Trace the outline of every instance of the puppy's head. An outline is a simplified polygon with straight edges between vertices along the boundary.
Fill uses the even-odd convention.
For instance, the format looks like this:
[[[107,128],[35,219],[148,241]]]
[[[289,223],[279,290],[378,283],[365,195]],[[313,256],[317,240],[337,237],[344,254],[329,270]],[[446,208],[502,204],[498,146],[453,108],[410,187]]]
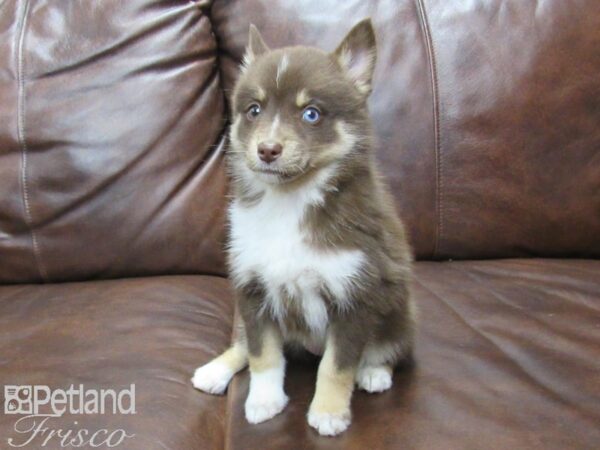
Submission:
[[[358,141],[367,133],[368,121],[366,100],[370,92],[376,57],[375,35],[370,20],[366,19],[355,26],[332,53],[309,47],[292,47],[270,50],[254,26],[250,27],[249,42],[244,59],[244,65],[232,97],[233,124],[231,131],[230,157],[235,166],[249,176],[270,184],[280,184],[293,180],[344,159],[356,149]]]

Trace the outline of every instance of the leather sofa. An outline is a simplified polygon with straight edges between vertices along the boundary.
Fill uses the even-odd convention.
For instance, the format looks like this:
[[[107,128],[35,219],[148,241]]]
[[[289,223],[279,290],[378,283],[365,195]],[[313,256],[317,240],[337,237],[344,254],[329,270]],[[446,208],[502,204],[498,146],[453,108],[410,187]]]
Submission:
[[[133,449],[551,449],[594,449],[600,447],[600,57],[600,3],[596,0],[378,0],[251,0],[107,1],[22,0],[0,2],[0,381],[2,385],[124,389],[135,383],[135,414],[64,414],[46,421],[47,429],[21,448],[63,448],[57,433],[44,442],[51,430],[125,430],[130,436],[116,448]],[[356,21],[371,15],[377,31],[379,55],[370,106],[377,136],[377,157],[394,192],[417,258],[413,290],[420,312],[415,365],[396,371],[393,390],[376,396],[357,391],[353,401],[353,425],[337,438],[321,437],[306,424],[305,415],[314,388],[316,362],[309,358],[290,362],[286,384],[291,403],[281,415],[261,425],[248,425],[242,413],[248,386],[247,372],[237,375],[225,396],[211,396],[194,390],[189,380],[195,368],[221,352],[231,340],[235,311],[223,257],[227,187],[223,164],[228,118],[228,99],[246,41],[249,22],[257,25],[270,45],[312,44],[330,50]],[[19,416],[3,411],[0,416],[0,449],[23,443],[33,433],[14,425]]]

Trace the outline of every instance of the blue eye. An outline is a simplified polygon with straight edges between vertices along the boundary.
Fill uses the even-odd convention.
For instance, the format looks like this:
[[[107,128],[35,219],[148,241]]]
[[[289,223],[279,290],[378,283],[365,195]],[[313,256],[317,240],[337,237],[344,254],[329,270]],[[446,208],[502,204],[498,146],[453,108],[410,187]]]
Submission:
[[[303,112],[302,116],[302,120],[307,123],[313,125],[319,122],[321,118],[321,114],[319,110],[317,108],[313,107],[307,107]]]
[[[248,107],[247,112],[246,114],[248,119],[251,120],[255,119],[261,112],[261,106],[255,103]]]

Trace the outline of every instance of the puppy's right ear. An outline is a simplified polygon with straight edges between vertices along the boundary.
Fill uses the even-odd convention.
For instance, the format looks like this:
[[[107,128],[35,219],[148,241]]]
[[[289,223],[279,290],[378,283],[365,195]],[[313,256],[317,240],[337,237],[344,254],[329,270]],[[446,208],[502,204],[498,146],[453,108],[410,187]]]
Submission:
[[[361,93],[366,96],[371,92],[373,73],[375,68],[376,58],[376,43],[375,34],[371,20],[369,18],[363,20],[353,27],[337,48],[334,54],[345,73],[359,91]]]
[[[249,33],[248,44],[242,62],[242,70],[245,71],[250,64],[259,56],[269,51],[269,48],[264,41],[260,33],[255,25],[251,24],[249,29]]]

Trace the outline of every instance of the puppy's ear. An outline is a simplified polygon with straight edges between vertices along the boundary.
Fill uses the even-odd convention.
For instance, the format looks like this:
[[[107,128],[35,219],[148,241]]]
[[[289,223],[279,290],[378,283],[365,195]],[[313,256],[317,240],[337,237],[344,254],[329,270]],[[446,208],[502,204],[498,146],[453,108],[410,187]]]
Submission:
[[[366,96],[371,92],[372,86],[372,79],[376,61],[376,44],[375,33],[372,24],[371,19],[367,18],[355,25],[338,46],[334,53],[335,57],[346,74],[360,92]]]
[[[260,33],[255,25],[251,23],[249,30],[249,34],[248,43],[243,59],[242,67],[244,71],[258,56],[259,56],[269,51],[269,48],[264,41]]]

